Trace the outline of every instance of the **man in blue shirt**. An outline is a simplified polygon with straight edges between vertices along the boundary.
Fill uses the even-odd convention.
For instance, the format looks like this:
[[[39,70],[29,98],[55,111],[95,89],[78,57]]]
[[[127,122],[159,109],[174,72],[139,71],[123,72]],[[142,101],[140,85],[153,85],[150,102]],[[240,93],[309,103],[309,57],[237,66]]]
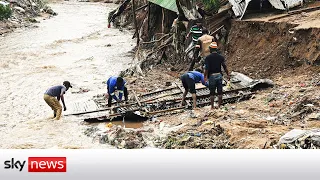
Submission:
[[[121,77],[115,76],[113,76],[109,78],[107,82],[108,96],[108,107],[111,107],[112,99],[113,99],[117,102],[121,102],[122,100],[122,96],[124,95],[126,102],[128,99],[128,94],[126,86],[125,88],[126,81]],[[115,93],[117,90],[119,93],[119,97],[116,96]]]
[[[195,83],[200,83],[200,81],[203,85],[208,86],[208,84],[204,79],[204,75],[202,74],[200,69],[195,70],[197,71],[190,71],[182,75],[180,79],[181,79],[183,86],[185,89],[185,91],[182,98],[182,105],[185,105],[186,103],[185,99],[188,92],[188,89],[191,94],[192,94],[193,102],[193,108],[196,108],[196,94]]]
[[[46,90],[46,91],[44,94],[44,99],[47,104],[51,107],[54,112],[54,120],[59,120],[61,116],[62,111],[62,107],[60,103],[59,104],[60,98],[63,104],[64,110],[65,112],[66,110],[66,108],[64,100],[64,95],[67,90],[72,87],[69,81],[65,81],[64,80],[63,85],[54,86]]]

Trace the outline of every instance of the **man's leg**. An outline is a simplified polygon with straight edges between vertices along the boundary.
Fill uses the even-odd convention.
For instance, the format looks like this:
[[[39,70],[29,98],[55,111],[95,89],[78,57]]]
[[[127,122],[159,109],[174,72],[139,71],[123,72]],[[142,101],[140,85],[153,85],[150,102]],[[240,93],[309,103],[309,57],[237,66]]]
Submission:
[[[216,77],[217,92],[218,94],[218,107],[219,109],[222,103],[222,95],[223,91],[222,82],[222,75],[220,75]]]
[[[108,107],[111,107],[112,99],[113,98],[109,93],[108,102]]]
[[[56,114],[56,118],[55,116],[54,120],[59,120],[61,116],[62,111],[62,107],[58,100],[54,97],[50,97],[52,101],[54,103],[54,107]]]
[[[192,79],[188,77],[187,79],[187,83],[191,94],[192,94],[193,104],[193,108],[196,108],[196,94],[195,85],[195,81]]]
[[[128,92],[127,87],[124,87],[124,93],[125,101],[127,104],[128,98]]]
[[[192,93],[193,105],[193,109],[197,108],[196,107],[196,93]]]
[[[211,109],[214,109],[214,95],[210,95],[210,99]],[[210,94],[211,94],[211,93],[210,92]]]
[[[215,78],[212,74],[209,78],[209,85],[210,95],[211,109],[214,109],[214,99],[216,87],[216,83]]]
[[[54,113],[53,119],[54,118],[56,117],[56,110],[55,110],[53,101],[51,100],[49,95],[45,94],[44,97],[45,102],[50,106]]]
[[[194,71],[193,70],[196,60],[197,59],[193,58],[190,65],[188,70],[190,71]]]
[[[185,99],[187,94],[188,94],[188,86],[186,82],[187,75],[183,75],[181,78],[182,83],[185,90],[183,94],[182,101],[182,105],[181,103],[182,106],[186,104],[186,103]]]

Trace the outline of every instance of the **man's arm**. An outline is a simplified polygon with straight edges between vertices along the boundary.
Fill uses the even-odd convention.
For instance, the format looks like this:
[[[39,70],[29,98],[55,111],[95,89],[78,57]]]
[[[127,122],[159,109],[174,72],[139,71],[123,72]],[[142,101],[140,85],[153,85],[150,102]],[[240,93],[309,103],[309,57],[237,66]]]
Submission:
[[[205,81],[204,76],[203,74],[201,77],[201,82],[203,85],[208,87],[208,83]]]
[[[109,92],[113,99],[116,99],[114,100],[118,101],[118,99],[114,92],[115,90],[115,89],[113,84],[110,84],[109,88]]]
[[[194,59],[196,60],[202,47],[201,45],[201,43],[202,45],[201,40],[198,39],[197,43],[195,47]]]
[[[205,62],[204,67],[205,65],[204,70],[205,68],[204,75],[204,81],[207,82],[208,78],[207,80],[208,74],[208,57],[205,58]]]
[[[65,90],[63,87],[61,90],[60,96],[58,96],[58,102],[61,97],[61,99],[64,109],[65,112],[66,110],[66,105],[65,107],[64,96]]]

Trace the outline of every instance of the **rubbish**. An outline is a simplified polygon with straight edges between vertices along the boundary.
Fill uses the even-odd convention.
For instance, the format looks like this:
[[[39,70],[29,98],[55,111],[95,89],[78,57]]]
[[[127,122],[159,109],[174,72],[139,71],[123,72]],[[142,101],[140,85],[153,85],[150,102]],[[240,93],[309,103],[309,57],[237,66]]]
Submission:
[[[194,114],[194,110],[191,110],[190,113],[190,117],[192,118],[196,118],[197,117],[195,113]]]
[[[232,82],[228,81],[226,87],[229,91],[231,88],[231,83]]]
[[[19,11],[24,13],[25,11],[23,8],[16,6],[12,8],[15,9]]]
[[[280,139],[277,146],[276,147],[280,149],[320,149],[320,129],[306,130],[293,129],[280,138]]]
[[[161,132],[163,129],[165,124],[163,123],[165,122],[160,122],[160,125],[159,128]]]
[[[271,121],[273,121],[277,119],[277,117],[272,117],[270,116],[266,118],[266,120]]]
[[[114,125],[112,123],[108,123],[106,126],[106,127],[110,128]]]
[[[209,120],[202,123],[204,125],[212,125],[213,123],[214,122]]]
[[[310,120],[320,120],[320,113],[313,113],[309,115],[308,118]]]
[[[306,134],[307,131],[305,130],[294,129],[292,130],[280,138],[279,143],[282,144],[287,143],[291,143],[302,137]]]

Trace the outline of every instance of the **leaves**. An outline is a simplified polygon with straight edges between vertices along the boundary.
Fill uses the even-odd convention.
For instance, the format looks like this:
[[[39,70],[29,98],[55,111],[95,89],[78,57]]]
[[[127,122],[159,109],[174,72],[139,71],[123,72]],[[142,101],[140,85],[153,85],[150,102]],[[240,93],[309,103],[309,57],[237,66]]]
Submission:
[[[0,5],[0,20],[8,19],[12,14],[12,11],[10,7],[9,6],[5,6],[1,4]]]

